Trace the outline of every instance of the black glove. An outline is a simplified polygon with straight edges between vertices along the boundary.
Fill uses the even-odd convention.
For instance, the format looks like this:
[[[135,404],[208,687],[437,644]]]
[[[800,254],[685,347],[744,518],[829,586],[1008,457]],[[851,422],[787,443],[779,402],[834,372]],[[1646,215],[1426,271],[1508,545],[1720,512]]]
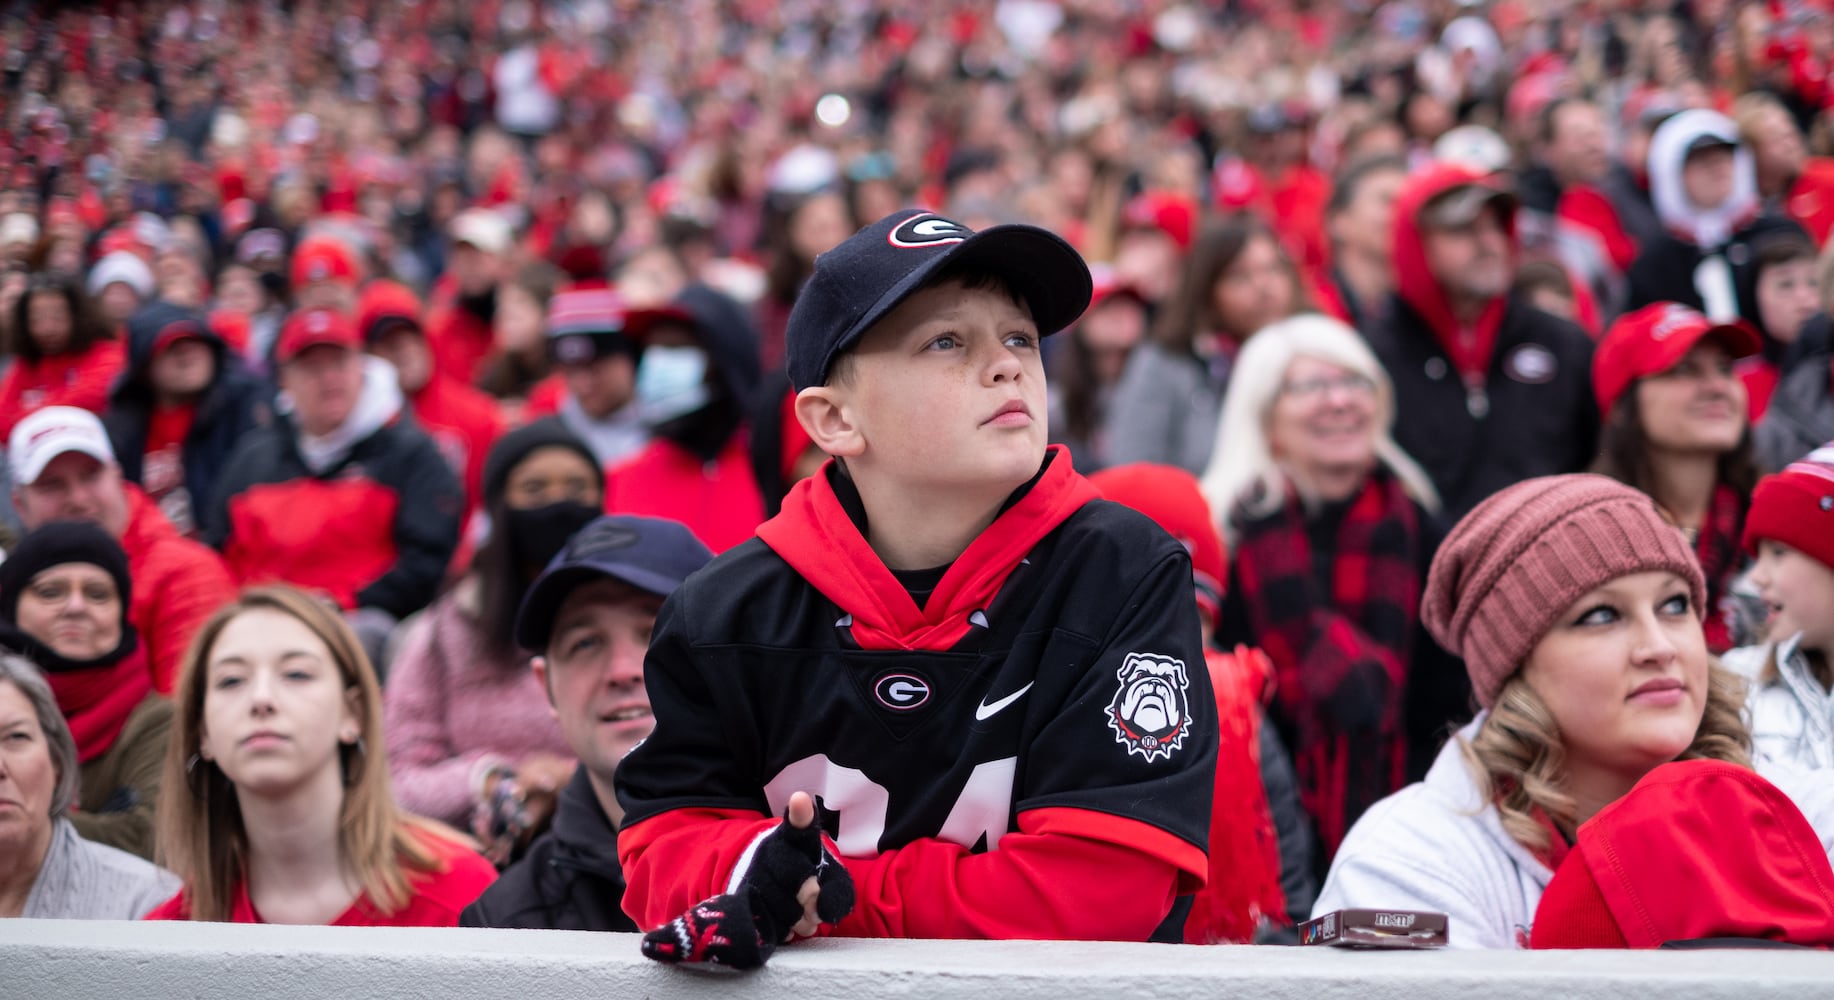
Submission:
[[[796,896],[806,879],[816,877],[820,890],[815,910],[822,924],[834,924],[851,912],[855,899],[853,884],[843,864],[824,848],[818,823],[799,830],[786,820],[758,841],[737,881],[737,891],[707,899],[666,925],[646,934],[641,945],[644,956],[667,963],[714,964],[740,970],[761,967],[803,915],[803,906]]]

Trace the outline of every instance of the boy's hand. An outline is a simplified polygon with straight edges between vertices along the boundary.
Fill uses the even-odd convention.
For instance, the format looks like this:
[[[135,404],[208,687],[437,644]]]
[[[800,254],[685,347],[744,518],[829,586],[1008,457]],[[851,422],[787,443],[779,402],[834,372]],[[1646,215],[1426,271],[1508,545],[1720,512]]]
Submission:
[[[641,950],[647,957],[669,963],[710,963],[740,970],[762,966],[779,943],[815,933],[821,924],[837,922],[853,909],[854,888],[844,866],[825,849],[815,817],[814,798],[804,791],[792,795],[784,822],[758,841],[750,864],[739,880],[740,891],[707,899],[674,921],[645,935]]]

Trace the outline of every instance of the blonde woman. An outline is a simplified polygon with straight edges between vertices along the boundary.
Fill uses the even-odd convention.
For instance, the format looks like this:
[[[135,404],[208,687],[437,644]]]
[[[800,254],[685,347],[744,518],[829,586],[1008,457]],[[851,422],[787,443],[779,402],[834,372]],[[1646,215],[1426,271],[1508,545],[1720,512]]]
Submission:
[[[1583,823],[1629,793],[1645,775],[1674,760],[1712,760],[1750,768],[1751,740],[1740,717],[1743,686],[1709,656],[1701,621],[1706,588],[1701,569],[1680,531],[1665,521],[1648,496],[1600,475],[1570,475],[1527,480],[1484,501],[1454,528],[1431,567],[1423,614],[1435,637],[1464,656],[1476,697],[1485,711],[1444,748],[1425,779],[1372,807],[1344,840],[1314,913],[1361,906],[1448,913],[1452,947],[1528,948],[1540,899]],[[1834,783],[1826,774],[1776,770],[1766,774],[1804,812],[1826,849],[1834,844]],[[1728,828],[1725,837],[1752,837],[1750,829]]]
[[[1246,343],[1237,358],[1235,380],[1219,420],[1217,447],[1201,481],[1233,555],[1217,641],[1226,649],[1238,643],[1263,647],[1276,666],[1277,694],[1269,713],[1294,755],[1302,801],[1315,827],[1322,866],[1362,811],[1405,783],[1410,755],[1424,766],[1450,726],[1469,717],[1462,672],[1419,630],[1418,599],[1435,544],[1438,503],[1429,479],[1390,437],[1395,404],[1388,376],[1356,332],[1338,320],[1310,313],[1269,325]]]
[[[336,610],[291,587],[252,589],[212,618],[198,635],[178,681],[174,735],[167,754],[159,823],[161,859],[185,883],[181,892],[147,916],[152,919],[361,926],[454,926],[460,913],[495,879],[494,867],[435,826],[400,813],[392,797],[383,747],[380,687],[355,635]]]

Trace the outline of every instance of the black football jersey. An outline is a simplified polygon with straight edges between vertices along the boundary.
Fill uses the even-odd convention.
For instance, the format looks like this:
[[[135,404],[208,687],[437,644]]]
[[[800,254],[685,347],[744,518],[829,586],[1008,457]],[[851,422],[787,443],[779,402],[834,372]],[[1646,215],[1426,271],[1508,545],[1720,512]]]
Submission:
[[[941,649],[864,649],[852,637],[853,617],[874,595],[824,595],[759,538],[728,552],[683,585],[661,609],[645,669],[656,729],[620,766],[615,781],[627,826],[672,809],[741,809],[781,816],[794,790],[817,795],[822,824],[844,856],[868,857],[925,838],[939,838],[977,851],[994,850],[1026,810],[1065,809],[1101,814],[1123,838],[1130,822],[1156,828],[1202,852],[1207,835],[1216,743],[1215,705],[1203,659],[1188,554],[1152,521],[1129,509],[1097,499],[1082,506],[1039,540],[959,638]]]

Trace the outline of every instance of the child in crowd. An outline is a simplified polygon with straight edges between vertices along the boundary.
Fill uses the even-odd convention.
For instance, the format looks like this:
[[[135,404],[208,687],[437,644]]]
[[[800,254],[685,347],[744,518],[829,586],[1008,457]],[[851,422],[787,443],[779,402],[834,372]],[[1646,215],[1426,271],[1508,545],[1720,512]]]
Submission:
[[[785,937],[817,931],[877,937],[1178,940],[1180,899],[1203,887],[1216,745],[1215,713],[1184,548],[1140,514],[1101,500],[1060,446],[1047,447],[1040,337],[1065,327],[1088,305],[1091,278],[1079,255],[1051,232],[1009,224],[981,231],[914,209],[879,220],[820,257],[788,325],[788,362],[799,421],[833,461],[789,492],[780,514],[676,590],[660,612],[645,673],[657,727],[617,770],[627,913],[652,931],[644,950],[659,960],[759,965]]]
[[[1768,609],[1769,646],[1740,648],[1726,658],[1729,665],[1755,682],[1748,709],[1755,752],[1760,764],[1777,759],[1803,768],[1834,768],[1834,627],[1834,444],[1822,448],[1758,484],[1744,534],[1745,547],[1757,558],[1749,579]]]
[[[176,720],[166,756],[159,825],[162,862],[185,882],[181,892],[147,915],[151,919],[357,926],[448,926],[495,879],[495,868],[447,832],[400,812],[393,799],[385,756],[380,686],[356,636],[332,607],[292,587],[251,589],[218,613],[200,633],[183,670],[176,696]]]
[[[1477,506],[1452,532],[1434,560],[1422,613],[1442,645],[1463,654],[1482,713],[1446,746],[1426,777],[1371,808],[1345,838],[1314,912],[1366,907],[1444,912],[1453,948],[1524,948],[1531,944],[1542,894],[1592,820],[1672,761],[1718,761],[1749,770],[1752,738],[1740,717],[1741,684],[1709,657],[1701,622],[1707,586],[1681,533],[1664,520],[1648,496],[1602,476],[1572,475],[1531,479],[1502,491]],[[1819,832],[1824,850],[1834,837],[1834,785],[1823,775],[1774,768],[1769,774]],[[1745,837],[1754,848],[1764,842],[1738,812],[1725,819],[1702,813],[1690,821],[1714,825],[1721,839]],[[1672,877],[1690,879],[1678,865]]]

